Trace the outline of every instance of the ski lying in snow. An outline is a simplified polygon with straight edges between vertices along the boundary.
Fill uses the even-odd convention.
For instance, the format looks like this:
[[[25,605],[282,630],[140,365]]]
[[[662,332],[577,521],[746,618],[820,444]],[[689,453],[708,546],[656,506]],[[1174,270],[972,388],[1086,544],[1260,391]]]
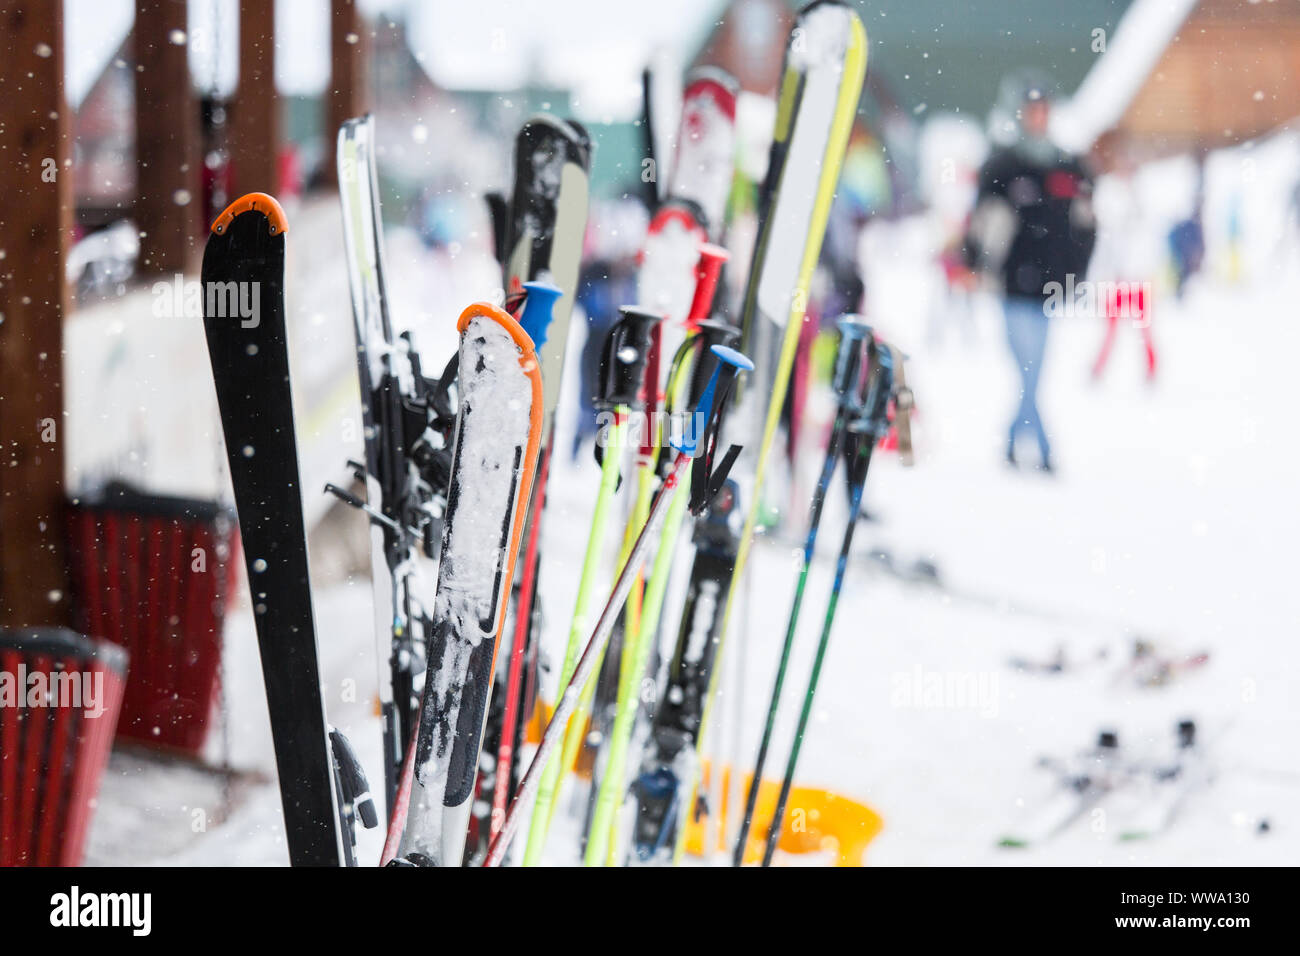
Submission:
[[[346,803],[336,795],[336,775],[321,688],[290,380],[283,294],[286,218],[276,200],[255,192],[232,203],[213,224],[203,258],[204,324],[238,515],[268,704],[291,865],[343,865],[351,862],[351,834],[344,834]],[[354,761],[346,765],[348,792],[360,799],[366,790]]]
[[[1197,738],[1196,723],[1191,720],[1181,720],[1175,728],[1176,740],[1175,750],[1171,759],[1142,768],[1141,779],[1138,783],[1136,805],[1131,814],[1121,815],[1117,828],[1118,839],[1122,841],[1144,840],[1166,832],[1178,816],[1190,795],[1208,783],[1211,775],[1203,750]]]
[[[461,866],[463,858],[498,644],[541,439],[542,378],[531,340],[511,315],[481,302],[467,308],[460,318],[459,404],[426,675],[415,740],[408,753],[383,859],[411,865]]]
[[[373,598],[380,667],[379,694],[382,726],[386,810],[391,814],[406,743],[412,738],[422,687],[432,591],[432,553],[436,548],[450,465],[450,433],[455,421],[449,390],[424,377],[408,336],[395,340],[388,308],[372,117],[347,120],[339,130],[337,156],[339,189],[356,340],[365,452],[364,463],[352,463],[355,476],[366,487],[364,501],[331,484],[326,489],[367,513],[370,518]]]
[[[1094,748],[1066,761],[1042,760],[1039,765],[1050,771],[1056,778],[1051,791],[1035,806],[1028,809],[1025,818],[1012,830],[999,839],[999,845],[1006,848],[1023,848],[1038,845],[1056,836],[1099,805],[1122,781],[1127,772],[1121,763],[1118,736],[1114,731],[1102,731]]]

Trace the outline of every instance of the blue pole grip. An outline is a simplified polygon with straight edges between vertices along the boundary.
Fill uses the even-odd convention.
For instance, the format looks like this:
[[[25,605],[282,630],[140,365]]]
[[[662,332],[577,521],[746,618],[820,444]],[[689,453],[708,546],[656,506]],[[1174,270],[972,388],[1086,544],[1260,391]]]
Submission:
[[[535,349],[540,349],[547,339],[548,330],[553,317],[553,308],[555,303],[563,294],[563,290],[545,281],[528,281],[522,284],[527,294],[519,321],[521,326],[533,341]]]
[[[736,350],[723,345],[713,345],[710,350],[718,361],[696,407],[688,417],[682,436],[673,444],[683,454],[693,458],[700,454],[709,423],[713,419],[715,396],[720,392],[725,397],[736,374],[741,370],[752,371],[755,365],[748,357]]]

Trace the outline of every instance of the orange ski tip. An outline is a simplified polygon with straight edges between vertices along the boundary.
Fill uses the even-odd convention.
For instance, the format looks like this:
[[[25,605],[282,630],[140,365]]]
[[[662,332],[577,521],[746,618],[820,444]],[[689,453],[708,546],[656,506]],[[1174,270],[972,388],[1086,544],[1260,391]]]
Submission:
[[[262,213],[269,219],[271,235],[283,234],[288,231],[287,218],[283,209],[276,199],[266,193],[254,192],[243,196],[228,205],[212,224],[211,232],[218,235],[223,234],[233,220],[240,214],[250,211],[257,211]]]
[[[535,360],[535,347],[531,338],[524,330],[517,320],[505,310],[487,302],[476,302],[467,307],[458,318],[457,330],[463,333],[473,318],[480,316],[489,317],[500,324],[525,353],[524,360]]]

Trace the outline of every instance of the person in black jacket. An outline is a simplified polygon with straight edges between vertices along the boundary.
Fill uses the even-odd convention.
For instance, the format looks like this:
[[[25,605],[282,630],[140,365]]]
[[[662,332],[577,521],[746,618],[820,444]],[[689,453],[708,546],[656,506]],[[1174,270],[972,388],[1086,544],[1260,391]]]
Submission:
[[[1022,379],[1021,399],[1008,433],[1007,460],[1016,464],[1016,438],[1021,431],[1030,431],[1037,440],[1043,470],[1052,471],[1051,445],[1037,406],[1036,398],[1049,328],[1047,301],[1067,285],[1067,276],[1083,281],[1094,241],[1094,223],[1091,205],[1092,179],[1081,164],[1047,138],[1051,106],[1048,81],[1027,72],[1005,80],[994,120],[993,134],[1002,134],[1006,144],[993,152],[980,170],[977,200],[968,231],[966,247],[970,264],[996,276],[1002,285],[1008,341]]]

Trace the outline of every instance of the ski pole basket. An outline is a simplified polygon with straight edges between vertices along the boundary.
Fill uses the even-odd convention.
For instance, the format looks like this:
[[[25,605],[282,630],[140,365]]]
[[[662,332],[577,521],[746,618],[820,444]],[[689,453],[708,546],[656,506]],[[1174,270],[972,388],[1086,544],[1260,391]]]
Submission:
[[[225,611],[234,582],[236,526],[233,515],[215,502],[147,494],[124,484],[113,483],[93,499],[76,499],[69,509],[69,549],[75,620],[80,631],[126,648],[131,662],[118,730],[120,737],[196,757],[203,745],[217,698]]]
[[[67,866],[80,864],[95,795],[108,757],[123,696],[128,653],[112,643],[93,640],[64,628],[0,628],[0,680],[9,685],[10,693],[0,688],[0,866]]]

